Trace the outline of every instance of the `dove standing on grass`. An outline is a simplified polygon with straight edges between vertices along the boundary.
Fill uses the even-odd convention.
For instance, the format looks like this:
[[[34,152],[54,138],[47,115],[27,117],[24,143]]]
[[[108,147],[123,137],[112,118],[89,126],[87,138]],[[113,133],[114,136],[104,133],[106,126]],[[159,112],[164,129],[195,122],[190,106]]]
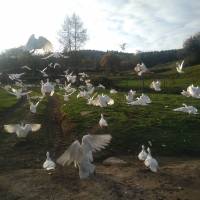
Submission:
[[[150,88],[155,90],[156,91],[161,91],[161,87],[160,89],[161,85],[161,82],[157,80],[158,81],[154,81],[150,84]]]
[[[131,89],[128,93],[128,95],[125,95],[125,97],[127,101],[127,103],[129,103],[133,101],[134,99],[135,94],[136,96],[136,91],[134,91]]]
[[[184,106],[179,108],[173,109],[173,111],[183,112],[191,114],[198,114],[198,111],[195,107],[191,106],[187,106],[186,104],[181,104]]]
[[[101,114],[101,119],[99,120],[99,124],[101,128],[106,127],[108,126],[107,122],[104,118],[103,114]]]
[[[112,94],[116,94],[117,92],[117,90],[113,89],[111,89],[110,92]]]
[[[78,166],[80,179],[83,179],[88,177],[95,172],[95,165],[92,164],[93,159],[92,152],[99,151],[109,144],[111,139],[111,135],[93,135],[87,134],[89,135],[84,135],[82,139],[82,143],[80,144],[78,140],[77,140],[71,144],[69,148],[57,159],[57,163],[64,166],[67,163],[69,166],[73,161],[76,168],[77,165]]]

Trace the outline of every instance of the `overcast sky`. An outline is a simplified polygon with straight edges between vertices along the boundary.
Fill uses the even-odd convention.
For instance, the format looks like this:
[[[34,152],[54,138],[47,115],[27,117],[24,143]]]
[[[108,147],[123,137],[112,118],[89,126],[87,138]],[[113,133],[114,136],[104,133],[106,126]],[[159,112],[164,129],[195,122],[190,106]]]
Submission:
[[[43,36],[50,40],[54,45],[55,49],[59,49],[59,44],[57,38],[57,34],[66,15],[70,15],[74,12],[80,16],[89,35],[89,39],[84,48],[86,49],[107,50],[120,50],[119,44],[123,43],[127,43],[126,51],[131,52],[138,50],[144,51],[155,50],[163,50],[168,49],[181,48],[184,40],[195,33],[200,31],[200,0],[0,0],[0,23],[1,29],[0,36],[0,51],[25,44],[31,34],[35,33],[36,36]]]

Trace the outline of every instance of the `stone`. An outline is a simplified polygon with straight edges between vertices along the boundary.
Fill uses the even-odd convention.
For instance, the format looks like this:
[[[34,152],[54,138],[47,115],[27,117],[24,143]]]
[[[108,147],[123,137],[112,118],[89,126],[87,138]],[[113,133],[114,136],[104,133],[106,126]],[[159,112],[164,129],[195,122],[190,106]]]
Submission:
[[[108,165],[106,166],[115,165],[121,165],[119,166],[125,165],[128,163],[123,160],[115,157],[110,157],[108,158],[103,161],[103,165]]]

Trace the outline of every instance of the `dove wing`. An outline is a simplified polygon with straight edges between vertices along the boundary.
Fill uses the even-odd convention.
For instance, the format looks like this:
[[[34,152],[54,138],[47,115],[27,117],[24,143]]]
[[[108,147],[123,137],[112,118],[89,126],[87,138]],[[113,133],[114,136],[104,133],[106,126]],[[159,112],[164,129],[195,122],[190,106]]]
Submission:
[[[76,141],[72,143],[66,151],[58,158],[56,162],[59,164],[64,166],[67,163],[69,165],[73,162],[77,163],[81,163],[80,162],[83,156],[83,153],[82,148],[78,140],[76,140]]]

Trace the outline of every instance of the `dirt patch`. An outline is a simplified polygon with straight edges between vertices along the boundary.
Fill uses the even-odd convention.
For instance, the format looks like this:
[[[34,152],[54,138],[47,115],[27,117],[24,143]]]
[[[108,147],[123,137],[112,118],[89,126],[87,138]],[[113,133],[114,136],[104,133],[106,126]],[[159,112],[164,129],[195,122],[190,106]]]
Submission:
[[[200,168],[200,160],[188,160],[161,158],[161,162],[166,163],[164,166],[161,166],[159,173],[154,174],[144,168],[143,164],[131,157],[122,158],[130,164],[124,167],[116,166],[104,166],[101,164],[96,163],[97,169],[97,174],[89,179],[84,180],[80,180],[78,176],[78,171],[72,166],[61,168],[58,167],[54,173],[49,174],[42,169],[27,169],[15,170],[10,173],[1,173],[0,178],[0,199],[21,199],[25,200],[34,199],[44,200],[49,199],[64,200],[68,199],[73,200],[77,199],[90,200],[130,200],[134,199],[139,200],[143,199],[146,200],[153,199],[178,200],[198,200],[200,195],[199,186],[200,182],[199,178]]]

